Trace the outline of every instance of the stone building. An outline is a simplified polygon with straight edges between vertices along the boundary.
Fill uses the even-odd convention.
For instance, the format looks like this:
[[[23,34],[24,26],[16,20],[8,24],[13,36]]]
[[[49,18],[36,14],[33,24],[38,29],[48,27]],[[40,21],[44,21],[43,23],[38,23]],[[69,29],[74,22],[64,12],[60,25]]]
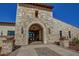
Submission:
[[[72,38],[77,37],[79,37],[79,28],[77,28],[69,24],[67,24],[54,18],[53,17],[53,13],[52,11],[53,7],[51,6],[46,5],[48,4],[40,4],[40,3],[38,4],[34,3],[36,4],[32,3],[28,3],[24,4],[25,3],[19,3],[21,4],[17,4],[17,8],[16,21],[16,27],[15,25],[16,29],[15,31],[16,31],[15,37],[16,39],[16,45],[27,45],[33,42],[37,42],[39,41],[45,44],[57,42],[55,41],[59,41],[59,39],[62,35],[63,36],[69,39],[70,40],[72,40]]]

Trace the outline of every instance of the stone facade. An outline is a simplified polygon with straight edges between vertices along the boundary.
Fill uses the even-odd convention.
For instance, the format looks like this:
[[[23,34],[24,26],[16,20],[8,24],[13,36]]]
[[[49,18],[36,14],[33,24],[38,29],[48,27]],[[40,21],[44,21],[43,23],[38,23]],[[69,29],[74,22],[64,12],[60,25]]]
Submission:
[[[23,4],[25,5],[17,4],[17,12],[16,16],[17,14],[16,19],[16,31],[15,29],[16,33],[15,36],[16,40],[15,44],[16,42],[16,45],[28,45],[28,40],[29,36],[28,33],[30,32],[28,32],[31,25],[35,24],[39,24],[43,29],[43,42],[44,44],[51,43],[56,42],[54,41],[59,41],[59,36],[60,38],[59,31],[62,30],[63,32],[63,36],[68,37],[68,31],[71,31],[72,35],[72,38],[76,36],[78,36],[79,38],[79,29],[75,27],[60,21],[56,19],[54,19],[52,14],[53,14],[51,10],[51,8],[42,7],[37,5],[37,6],[29,4]],[[36,17],[35,16],[35,11],[38,11],[38,18]],[[21,33],[22,27],[23,29],[23,33]]]
[[[71,40],[75,37],[78,37],[79,39],[79,28],[73,26],[69,24],[63,22],[57,19],[54,19],[53,17],[53,24],[54,26],[53,27],[54,31],[53,32],[54,34],[52,35],[56,36],[55,39],[58,40],[60,36],[59,32],[61,29],[62,33],[62,37],[63,36]],[[68,32],[71,31],[71,38],[69,38],[69,36]],[[56,29],[56,30],[55,31],[55,29]],[[56,37],[57,37],[57,38],[56,39]]]

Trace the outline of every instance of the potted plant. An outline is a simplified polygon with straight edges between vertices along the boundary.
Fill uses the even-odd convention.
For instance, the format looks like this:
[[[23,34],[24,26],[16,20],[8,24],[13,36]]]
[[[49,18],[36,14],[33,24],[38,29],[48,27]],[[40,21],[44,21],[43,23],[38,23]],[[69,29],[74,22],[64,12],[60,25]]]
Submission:
[[[76,37],[75,36],[72,40],[72,44],[70,46],[72,49],[77,50],[79,51],[79,39]]]
[[[69,42],[68,38],[64,37],[63,44],[64,47],[69,47]]]
[[[62,37],[61,39],[60,37],[60,45],[64,47],[69,47],[69,40],[65,38],[67,37]]]
[[[2,47],[0,47],[0,53],[1,55],[1,51]]]

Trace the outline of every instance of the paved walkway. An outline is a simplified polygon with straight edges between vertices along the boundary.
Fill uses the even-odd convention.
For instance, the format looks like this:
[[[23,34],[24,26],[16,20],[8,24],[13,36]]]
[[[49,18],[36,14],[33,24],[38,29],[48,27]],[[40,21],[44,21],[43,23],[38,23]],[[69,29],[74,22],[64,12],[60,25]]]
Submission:
[[[79,56],[79,53],[76,52],[65,48],[63,48],[59,46],[52,44],[43,45],[45,44],[40,44],[38,45],[34,45],[22,46],[22,47],[11,54],[9,55],[22,56]]]

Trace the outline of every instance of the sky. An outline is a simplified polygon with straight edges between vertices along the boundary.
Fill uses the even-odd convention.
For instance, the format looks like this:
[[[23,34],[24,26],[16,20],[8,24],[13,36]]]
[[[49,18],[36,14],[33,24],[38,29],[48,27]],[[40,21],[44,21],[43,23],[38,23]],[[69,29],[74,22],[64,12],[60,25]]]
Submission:
[[[49,5],[54,6],[53,10],[52,8],[53,16],[53,17],[62,21],[66,23],[70,24],[74,26],[79,27],[79,4],[75,3],[53,3]],[[16,22],[16,16],[17,4],[15,3],[8,3],[10,4],[6,3],[2,3],[1,5],[0,3],[0,22]]]

